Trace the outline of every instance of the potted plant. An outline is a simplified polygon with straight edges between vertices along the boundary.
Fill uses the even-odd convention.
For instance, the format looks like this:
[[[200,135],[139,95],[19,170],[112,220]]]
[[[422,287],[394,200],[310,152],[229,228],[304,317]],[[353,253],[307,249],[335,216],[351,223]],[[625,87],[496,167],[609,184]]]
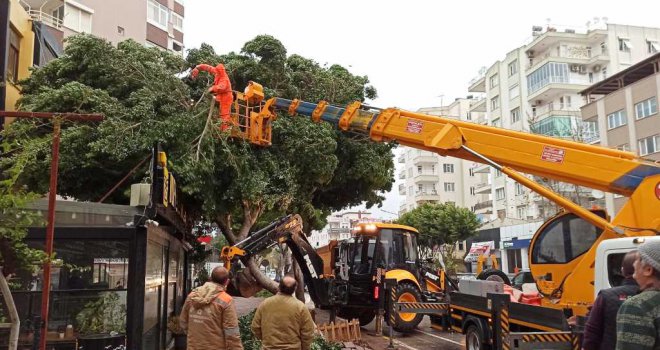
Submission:
[[[81,311],[76,316],[77,329],[80,334],[78,338],[79,346],[87,350],[94,349],[118,348],[125,345],[125,337],[124,333],[126,328],[126,306],[120,302],[118,293],[114,292],[103,292],[97,300],[87,303]]]
[[[173,314],[169,316],[167,326],[168,330],[171,332],[174,339],[174,350],[186,350],[187,346],[187,336],[184,330],[180,324],[179,316]]]

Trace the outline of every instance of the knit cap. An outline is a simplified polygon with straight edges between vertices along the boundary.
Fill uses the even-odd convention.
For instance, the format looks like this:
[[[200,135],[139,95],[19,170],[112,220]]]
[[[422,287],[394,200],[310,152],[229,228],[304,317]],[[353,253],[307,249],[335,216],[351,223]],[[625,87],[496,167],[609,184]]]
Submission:
[[[639,246],[638,251],[641,257],[644,261],[652,266],[655,270],[660,271],[660,241],[650,241],[643,244]]]

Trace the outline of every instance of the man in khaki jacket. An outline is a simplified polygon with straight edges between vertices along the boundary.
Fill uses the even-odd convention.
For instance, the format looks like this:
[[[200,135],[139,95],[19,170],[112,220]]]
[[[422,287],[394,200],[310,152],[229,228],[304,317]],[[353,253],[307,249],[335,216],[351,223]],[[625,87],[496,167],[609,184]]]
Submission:
[[[293,297],[297,284],[296,280],[291,276],[285,276],[280,282],[278,294],[267,299],[258,307],[252,322],[251,328],[255,336],[262,341],[264,350],[309,350],[314,337],[315,325],[305,304]]]
[[[187,350],[193,350],[242,350],[243,348],[240,338],[238,319],[232,297],[225,292],[229,274],[224,267],[219,266],[213,269],[210,281],[192,291],[185,301],[181,314],[180,320],[181,326],[187,333]]]

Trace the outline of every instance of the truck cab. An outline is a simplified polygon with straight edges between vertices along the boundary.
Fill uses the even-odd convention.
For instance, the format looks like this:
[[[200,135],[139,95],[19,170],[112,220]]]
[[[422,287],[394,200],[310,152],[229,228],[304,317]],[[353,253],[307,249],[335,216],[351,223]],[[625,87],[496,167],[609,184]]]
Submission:
[[[660,241],[660,236],[648,236],[644,237],[631,237],[611,239],[601,242],[597,248],[595,264],[594,299],[601,290],[621,285],[624,278],[621,272],[622,260],[626,253],[632,250],[636,250],[639,245],[649,241]]]

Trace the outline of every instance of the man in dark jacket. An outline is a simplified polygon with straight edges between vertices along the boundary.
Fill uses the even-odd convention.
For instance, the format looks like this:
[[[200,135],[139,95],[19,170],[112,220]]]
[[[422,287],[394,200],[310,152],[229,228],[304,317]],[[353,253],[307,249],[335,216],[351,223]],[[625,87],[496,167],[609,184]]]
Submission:
[[[582,346],[583,350],[614,350],[616,343],[616,318],[618,310],[624,301],[630,297],[635,295],[640,291],[637,282],[633,279],[634,267],[634,263],[638,255],[637,251],[630,251],[624,257],[621,269],[624,279],[620,286],[602,290],[598,295],[593,305],[587,322],[585,328]]]

